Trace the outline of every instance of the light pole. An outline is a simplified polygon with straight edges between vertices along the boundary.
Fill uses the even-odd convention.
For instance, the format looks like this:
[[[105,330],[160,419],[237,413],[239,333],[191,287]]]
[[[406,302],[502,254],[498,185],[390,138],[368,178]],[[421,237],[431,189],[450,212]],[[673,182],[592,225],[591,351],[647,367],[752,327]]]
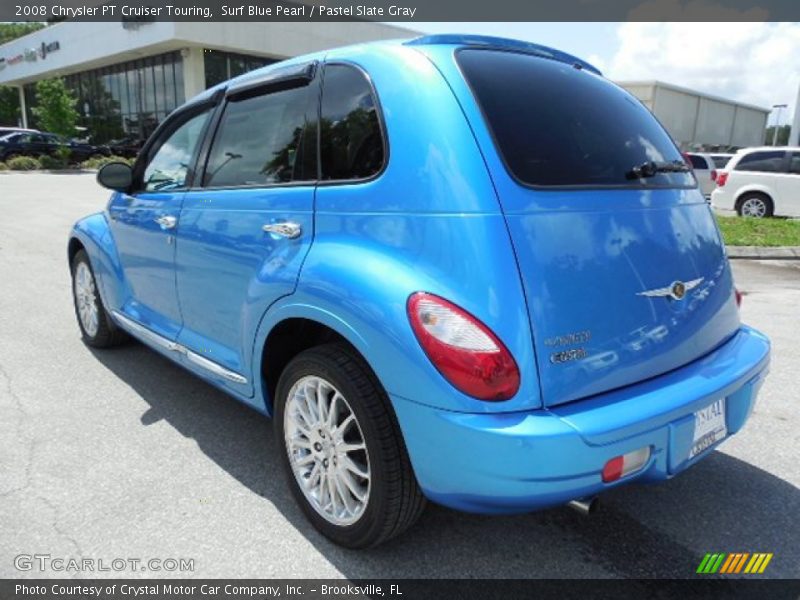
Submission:
[[[780,120],[780,116],[782,109],[787,107],[787,104],[777,104],[772,106],[773,109],[777,109],[776,115],[776,119],[774,127],[773,135],[772,146],[776,146],[777,134],[779,126]]]

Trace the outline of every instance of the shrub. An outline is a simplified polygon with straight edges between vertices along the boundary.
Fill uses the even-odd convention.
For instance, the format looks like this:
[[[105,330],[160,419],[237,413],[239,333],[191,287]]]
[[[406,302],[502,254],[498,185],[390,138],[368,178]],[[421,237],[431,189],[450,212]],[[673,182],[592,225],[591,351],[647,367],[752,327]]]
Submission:
[[[18,170],[23,171],[36,170],[41,168],[40,162],[35,158],[27,156],[18,156],[9,160],[7,163],[8,168],[12,170]]]
[[[91,158],[81,163],[81,167],[85,169],[99,169],[106,164],[113,162],[121,162],[132,165],[135,159],[127,159],[123,157],[115,156],[111,156],[107,157],[103,156],[104,157]]]
[[[39,158],[40,167],[43,169],[54,170],[66,169],[69,162],[60,157],[55,157],[48,155],[44,155]]]
[[[0,171],[6,171],[9,169],[5,162],[0,162]]]

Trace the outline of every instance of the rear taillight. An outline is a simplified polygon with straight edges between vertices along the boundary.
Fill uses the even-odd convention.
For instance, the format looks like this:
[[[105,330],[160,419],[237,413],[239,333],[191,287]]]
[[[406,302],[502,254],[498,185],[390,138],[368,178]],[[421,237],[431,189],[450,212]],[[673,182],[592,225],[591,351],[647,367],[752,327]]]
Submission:
[[[407,308],[410,323],[421,345],[431,362],[452,385],[464,393],[482,400],[493,401],[508,400],[519,390],[520,376],[518,368],[511,354],[494,333],[473,316],[457,306],[440,297],[419,291],[409,297]]]
[[[737,307],[741,307],[743,296],[741,292],[738,289],[734,287],[734,294]]]
[[[712,182],[717,180],[717,171],[715,170],[711,170],[710,174]]]
[[[648,446],[611,459],[605,464],[602,470],[602,478],[603,482],[610,483],[639,470],[646,464],[650,457],[650,447]]]
[[[728,173],[725,171],[720,171],[717,176],[716,181],[718,187],[722,187],[726,184],[728,177]]]
[[[693,165],[691,159],[691,158],[687,152],[681,152],[684,161],[689,167],[693,169]]]

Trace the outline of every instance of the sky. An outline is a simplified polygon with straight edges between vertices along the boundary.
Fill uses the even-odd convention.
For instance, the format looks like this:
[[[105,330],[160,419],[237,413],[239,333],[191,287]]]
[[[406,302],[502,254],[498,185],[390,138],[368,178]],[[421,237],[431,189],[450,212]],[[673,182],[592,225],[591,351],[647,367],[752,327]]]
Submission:
[[[658,80],[770,109],[775,104],[789,104],[780,114],[780,124],[791,123],[800,84],[800,23],[694,23],[688,22],[640,23],[443,23],[414,23],[413,28],[428,33],[478,33],[514,38],[550,46],[575,55],[595,65],[609,78],[616,81]],[[778,111],[774,111],[769,118],[770,126],[774,123]],[[405,27],[409,23],[396,23]]]

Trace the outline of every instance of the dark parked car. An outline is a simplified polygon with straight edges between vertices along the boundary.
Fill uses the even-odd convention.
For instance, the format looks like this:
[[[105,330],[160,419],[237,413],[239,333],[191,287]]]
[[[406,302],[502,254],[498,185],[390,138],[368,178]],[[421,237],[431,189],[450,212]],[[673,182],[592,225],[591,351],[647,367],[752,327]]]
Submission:
[[[142,147],[144,143],[144,140],[134,137],[127,137],[116,140],[112,140],[107,144],[112,155],[127,158],[135,158]]]
[[[65,147],[69,149],[69,159],[75,161],[82,161],[94,156],[109,156],[111,152],[107,146],[98,146],[79,142],[53,134],[37,132],[16,132],[0,138],[0,160],[6,161],[17,156],[27,156],[38,157],[44,155],[55,155],[60,148]]]

